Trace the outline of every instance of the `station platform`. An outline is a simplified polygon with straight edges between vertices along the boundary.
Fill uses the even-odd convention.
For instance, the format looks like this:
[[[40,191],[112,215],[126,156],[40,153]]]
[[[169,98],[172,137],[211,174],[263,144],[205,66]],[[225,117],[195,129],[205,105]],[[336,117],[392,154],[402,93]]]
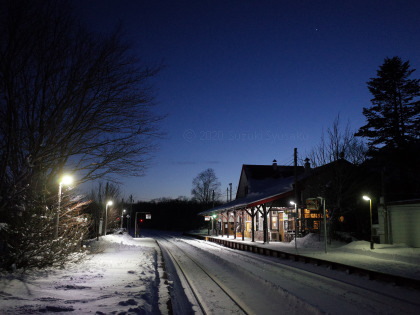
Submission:
[[[237,237],[235,240],[231,234],[228,239],[226,236],[207,235],[200,233],[184,233],[184,235],[207,241],[216,243],[226,247],[239,250],[252,252],[257,254],[287,259],[320,266],[324,266],[330,269],[340,270],[349,274],[354,273],[373,279],[389,282],[399,285],[408,286],[416,289],[420,289],[420,248],[411,248],[403,245],[375,244],[375,249],[371,250],[369,242],[363,241],[358,241],[347,244],[336,242],[328,244],[325,251],[325,243],[316,236],[309,238],[298,239],[297,245],[294,241],[290,242],[274,242],[264,243],[260,241],[253,242],[248,238]]]

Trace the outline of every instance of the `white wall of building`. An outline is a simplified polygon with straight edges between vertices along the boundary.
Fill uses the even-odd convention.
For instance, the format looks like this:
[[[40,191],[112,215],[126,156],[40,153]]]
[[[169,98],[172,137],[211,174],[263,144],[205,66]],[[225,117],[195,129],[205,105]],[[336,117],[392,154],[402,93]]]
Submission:
[[[403,243],[413,247],[420,247],[420,201],[416,200],[416,202],[403,202],[391,204],[386,207],[388,218],[388,243],[395,244]],[[386,232],[387,228],[386,219],[386,214],[383,207],[380,207],[379,209],[380,243],[386,243]]]

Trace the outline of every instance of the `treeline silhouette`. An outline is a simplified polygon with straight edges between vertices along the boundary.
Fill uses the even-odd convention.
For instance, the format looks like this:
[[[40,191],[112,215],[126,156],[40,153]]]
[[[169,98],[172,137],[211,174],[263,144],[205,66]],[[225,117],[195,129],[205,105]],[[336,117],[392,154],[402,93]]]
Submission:
[[[184,198],[173,199],[165,198],[158,199],[148,202],[138,202],[132,205],[131,217],[132,219],[129,225],[129,232],[134,235],[135,221],[137,224],[137,228],[179,231],[185,231],[204,228],[207,228],[208,222],[204,221],[204,217],[198,214],[202,211],[212,208],[214,204],[207,204]],[[146,213],[150,214],[151,219],[147,219],[145,215]],[[136,218],[136,212],[137,214],[137,221]]]

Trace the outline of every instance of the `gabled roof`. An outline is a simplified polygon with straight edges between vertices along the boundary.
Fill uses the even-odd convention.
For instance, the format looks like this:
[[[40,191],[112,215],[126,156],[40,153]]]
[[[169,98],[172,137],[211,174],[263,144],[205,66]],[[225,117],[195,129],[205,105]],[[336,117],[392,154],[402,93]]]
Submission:
[[[339,159],[326,164],[325,164],[315,168],[311,169],[311,173],[314,175],[324,172],[325,172],[330,169],[338,167],[357,167],[352,163],[350,162],[345,159]]]
[[[244,164],[242,168],[245,172],[248,178],[259,179],[271,178],[288,177],[294,175],[294,166],[268,165],[254,165]]]
[[[211,209],[199,213],[199,215],[204,215],[216,212],[227,211],[248,208],[256,206],[265,203],[273,201],[278,199],[283,198],[293,193],[294,176],[279,179],[275,182],[271,182],[272,186],[267,182],[264,190],[257,192],[250,193],[246,196],[242,198],[236,199],[232,201]]]
[[[281,182],[283,178],[293,177],[295,170],[294,166],[262,165],[251,165],[243,164],[242,170],[245,174],[248,186],[248,194],[263,192],[272,187],[276,186],[278,182]],[[303,167],[297,167],[298,174],[303,173]],[[239,187],[241,186],[241,181],[243,179],[241,176]]]
[[[248,187],[248,192],[246,195],[214,208],[199,213],[199,215],[205,215],[217,212],[237,210],[252,207],[280,199],[293,195],[294,191],[294,166],[259,165],[248,165],[244,164],[242,168],[241,176],[238,187],[241,187],[245,180]],[[311,172],[305,172],[305,168],[301,166],[297,166],[297,180],[300,182],[312,176],[316,176],[321,173],[336,165],[353,166],[353,164],[343,159],[341,159],[311,170]]]

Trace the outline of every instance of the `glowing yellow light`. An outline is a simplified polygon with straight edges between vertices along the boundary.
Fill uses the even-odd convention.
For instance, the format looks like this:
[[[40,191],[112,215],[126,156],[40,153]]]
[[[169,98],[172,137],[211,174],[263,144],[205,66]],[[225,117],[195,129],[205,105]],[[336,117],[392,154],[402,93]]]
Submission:
[[[73,182],[73,177],[69,175],[65,175],[61,178],[61,182],[59,182],[63,185],[71,185]]]

